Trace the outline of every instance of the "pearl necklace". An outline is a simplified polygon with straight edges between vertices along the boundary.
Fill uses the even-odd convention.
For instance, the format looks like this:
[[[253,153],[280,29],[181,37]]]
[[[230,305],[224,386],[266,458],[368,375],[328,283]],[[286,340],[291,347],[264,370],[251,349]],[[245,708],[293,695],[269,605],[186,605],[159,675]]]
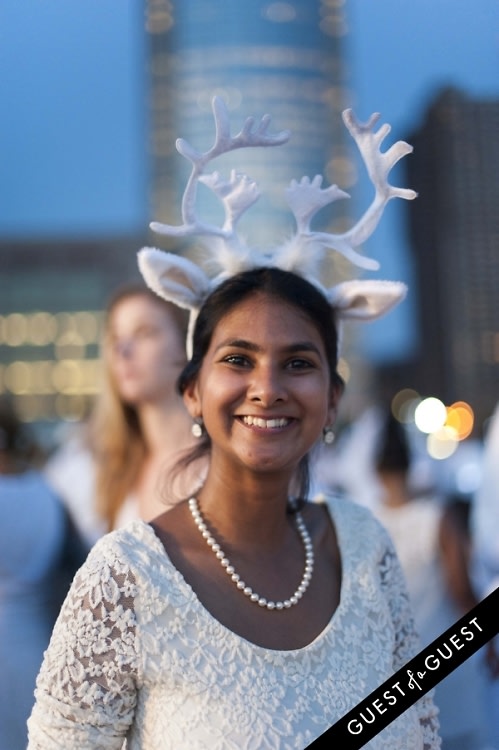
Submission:
[[[305,568],[300,584],[292,596],[283,601],[270,601],[254,592],[252,588],[247,585],[235,571],[234,567],[209,531],[200,512],[196,498],[191,498],[188,502],[188,506],[196,525],[209,546],[215,554],[221,565],[240,591],[253,602],[269,610],[277,610],[288,609],[298,603],[309,586],[312,576],[314,561],[313,545],[307,529],[299,512],[295,514],[297,529],[300,535],[305,551]]]

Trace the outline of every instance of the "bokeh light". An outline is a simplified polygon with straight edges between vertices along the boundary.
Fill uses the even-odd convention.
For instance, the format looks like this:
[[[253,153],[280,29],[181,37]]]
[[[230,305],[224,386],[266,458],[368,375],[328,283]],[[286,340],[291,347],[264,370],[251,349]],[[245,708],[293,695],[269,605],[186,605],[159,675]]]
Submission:
[[[417,428],[424,433],[434,433],[444,426],[447,416],[447,409],[440,399],[433,397],[429,397],[422,400],[415,409],[414,416],[414,420]]]
[[[83,418],[88,412],[99,387],[101,362],[97,355],[105,313],[101,310],[80,310],[55,313],[48,311],[37,310],[29,312],[14,312],[0,317],[0,393],[10,393],[14,398],[19,416],[24,421],[34,421]]]
[[[67,330],[60,335],[55,343],[55,357],[60,360],[79,359],[84,357],[85,351],[85,342],[79,333],[75,330]]]
[[[441,428],[434,431],[429,434],[426,441],[428,454],[434,459],[439,460],[443,460],[448,458],[454,454],[458,446],[458,441],[456,432],[451,428],[442,426]]]
[[[57,325],[54,316],[46,312],[38,312],[29,316],[28,321],[28,343],[35,346],[46,346],[52,344],[56,336],[57,330]]]
[[[58,417],[66,421],[79,421],[85,416],[86,404],[84,398],[77,394],[71,395],[63,394],[59,394],[56,399],[55,404],[55,410]]]
[[[4,380],[7,390],[14,394],[19,395],[29,393],[31,385],[30,370],[29,364],[22,361],[14,361],[5,368],[4,376]]]
[[[3,327],[3,333],[4,341],[7,346],[15,347],[24,344],[27,338],[28,332],[27,317],[20,313],[12,313],[5,317]]]
[[[448,406],[445,426],[451,428],[455,431],[458,440],[463,440],[471,434],[474,424],[474,416],[472,408],[465,402],[460,401]]]
[[[406,424],[414,422],[414,413],[421,399],[419,393],[413,389],[407,388],[399,391],[393,398],[391,404],[391,410],[394,417],[399,421]]]

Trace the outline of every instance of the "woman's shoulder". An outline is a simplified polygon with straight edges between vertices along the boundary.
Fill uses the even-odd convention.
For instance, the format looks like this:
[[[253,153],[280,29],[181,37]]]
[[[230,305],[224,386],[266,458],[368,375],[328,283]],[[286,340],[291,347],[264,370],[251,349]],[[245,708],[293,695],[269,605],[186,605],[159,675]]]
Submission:
[[[151,525],[142,520],[132,520],[124,527],[108,533],[96,542],[75,579],[77,595],[90,591],[93,597],[133,600],[134,615],[138,622],[146,623],[168,610],[175,611],[192,603],[192,591],[171,561]]]
[[[325,507],[339,537],[343,539],[345,544],[361,548],[367,544],[369,549],[375,550],[376,542],[383,551],[388,546],[392,546],[388,533],[382,524],[375,516],[371,509],[356,502],[344,494],[324,493],[315,497],[312,502]]]
[[[164,557],[163,549],[150,525],[141,519],[133,519],[120,528],[105,534],[93,545],[88,557],[88,563],[95,563],[99,561],[107,563],[118,561],[120,564],[135,567],[147,567],[154,562],[154,558]]]
[[[329,513],[334,519],[339,518],[343,521],[359,523],[370,525],[377,527],[381,526],[379,522],[370,508],[357,502],[344,493],[320,493],[310,501],[316,504],[321,504],[327,508]]]
[[[110,532],[101,537],[93,546],[87,558],[85,565],[87,573],[94,573],[100,570],[100,575],[105,577],[107,571],[112,570],[114,575],[119,574],[132,578],[141,586],[155,586],[162,589],[168,586],[170,581],[178,578],[178,574],[158,537],[150,524],[140,519],[134,519],[121,528]]]

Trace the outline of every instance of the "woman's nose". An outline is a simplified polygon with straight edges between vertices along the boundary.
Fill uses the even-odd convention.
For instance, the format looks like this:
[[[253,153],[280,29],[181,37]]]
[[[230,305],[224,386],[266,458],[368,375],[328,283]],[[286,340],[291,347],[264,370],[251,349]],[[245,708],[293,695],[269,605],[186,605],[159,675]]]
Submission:
[[[248,397],[251,401],[260,403],[263,406],[269,406],[279,401],[285,401],[287,398],[287,392],[281,375],[276,368],[266,366],[253,369],[251,382],[248,389]]]

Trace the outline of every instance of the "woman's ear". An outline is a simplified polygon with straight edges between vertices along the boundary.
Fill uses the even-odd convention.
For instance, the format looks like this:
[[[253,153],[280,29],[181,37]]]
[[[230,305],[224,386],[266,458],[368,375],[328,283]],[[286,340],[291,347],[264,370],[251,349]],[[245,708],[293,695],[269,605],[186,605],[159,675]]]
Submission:
[[[192,379],[186,387],[183,393],[183,397],[184,403],[191,417],[194,419],[200,418],[202,415],[201,401],[197,379]]]

